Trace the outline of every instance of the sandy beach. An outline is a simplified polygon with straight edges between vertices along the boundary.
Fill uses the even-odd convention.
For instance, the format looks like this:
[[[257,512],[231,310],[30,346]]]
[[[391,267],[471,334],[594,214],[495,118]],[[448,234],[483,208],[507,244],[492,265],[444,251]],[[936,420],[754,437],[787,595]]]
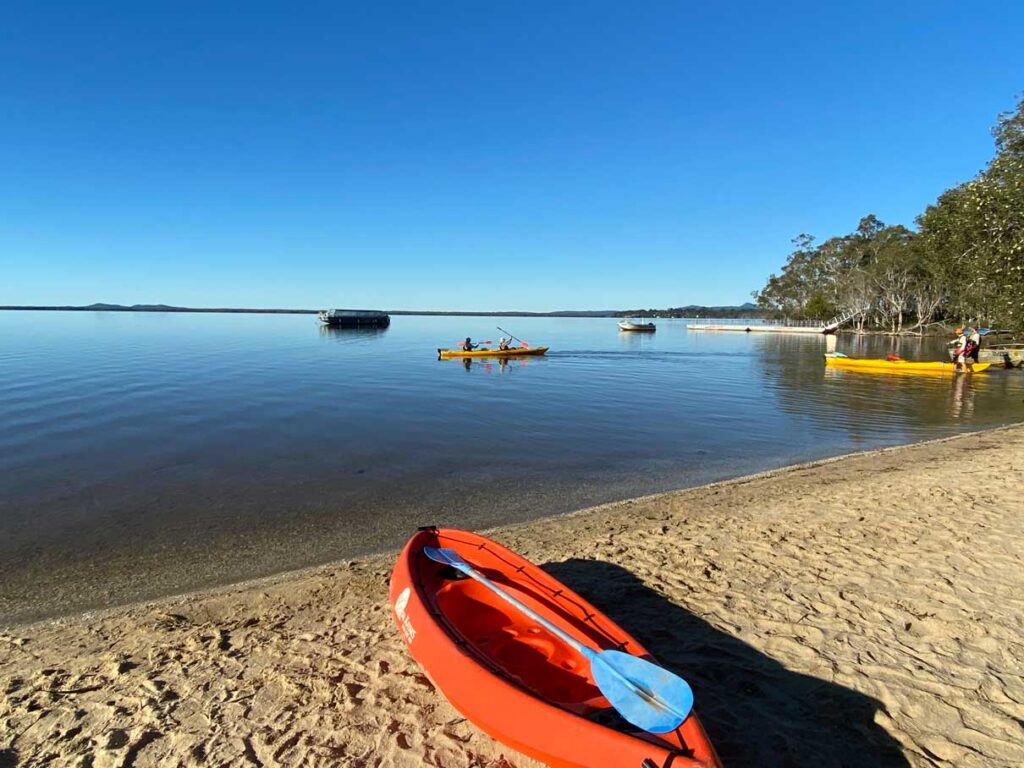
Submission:
[[[622,502],[492,532],[492,536],[544,566],[631,631],[667,665],[692,682],[700,715],[726,766],[1015,766],[1024,763],[1024,427],[1019,426],[913,446],[867,453],[705,487]],[[536,765],[480,733],[448,705],[406,654],[385,601],[393,553],[200,593],[0,631],[0,766],[369,766],[521,767]]]

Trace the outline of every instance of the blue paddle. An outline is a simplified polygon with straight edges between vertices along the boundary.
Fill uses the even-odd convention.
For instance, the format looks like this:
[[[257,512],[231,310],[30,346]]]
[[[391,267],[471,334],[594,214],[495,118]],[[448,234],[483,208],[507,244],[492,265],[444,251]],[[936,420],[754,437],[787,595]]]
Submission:
[[[681,678],[657,665],[627,653],[613,650],[595,650],[583,644],[501,589],[465,562],[457,552],[451,549],[424,547],[424,552],[431,560],[451,566],[482,584],[589,660],[594,680],[602,694],[626,720],[635,726],[651,733],[666,733],[674,730],[689,716],[693,703],[693,695],[689,685]]]

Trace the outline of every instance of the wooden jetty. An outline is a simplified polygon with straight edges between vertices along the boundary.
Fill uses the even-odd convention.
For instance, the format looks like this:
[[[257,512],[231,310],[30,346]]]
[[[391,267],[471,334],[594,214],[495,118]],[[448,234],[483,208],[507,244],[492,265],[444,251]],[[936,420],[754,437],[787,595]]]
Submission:
[[[744,332],[783,333],[822,334],[826,332],[823,326],[791,326],[762,324],[758,323],[746,324],[736,323],[738,324],[688,324],[686,329],[698,331],[721,331]]]
[[[859,315],[866,310],[856,309],[835,317],[828,321],[796,325],[785,325],[749,322],[740,322],[720,324],[687,324],[687,330],[706,331],[758,332],[767,333],[825,334],[833,333],[841,326]]]

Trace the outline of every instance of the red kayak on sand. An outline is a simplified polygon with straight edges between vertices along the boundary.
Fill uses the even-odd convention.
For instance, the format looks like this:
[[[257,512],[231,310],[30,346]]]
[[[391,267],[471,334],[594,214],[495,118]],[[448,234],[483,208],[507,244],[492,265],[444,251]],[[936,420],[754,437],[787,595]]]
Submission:
[[[620,651],[651,662],[653,658],[636,640],[576,594],[535,565],[497,543],[479,535],[455,529],[424,528],[412,537],[398,558],[390,583],[390,599],[395,620],[412,656],[456,709],[493,738],[524,754],[558,768],[721,768],[719,761],[696,715],[691,712],[677,729],[659,735],[638,730],[621,718],[595,683],[590,663],[570,646],[476,580],[425,555],[424,547],[451,549],[493,584],[577,641],[599,652]]]

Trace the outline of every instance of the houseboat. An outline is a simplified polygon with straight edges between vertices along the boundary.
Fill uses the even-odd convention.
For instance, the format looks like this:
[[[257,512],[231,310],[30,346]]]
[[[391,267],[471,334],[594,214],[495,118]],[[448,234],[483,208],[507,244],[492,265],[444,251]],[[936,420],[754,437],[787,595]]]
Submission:
[[[319,311],[318,316],[320,322],[331,327],[354,328],[384,328],[390,325],[390,316],[382,311],[374,310],[330,309]]]

